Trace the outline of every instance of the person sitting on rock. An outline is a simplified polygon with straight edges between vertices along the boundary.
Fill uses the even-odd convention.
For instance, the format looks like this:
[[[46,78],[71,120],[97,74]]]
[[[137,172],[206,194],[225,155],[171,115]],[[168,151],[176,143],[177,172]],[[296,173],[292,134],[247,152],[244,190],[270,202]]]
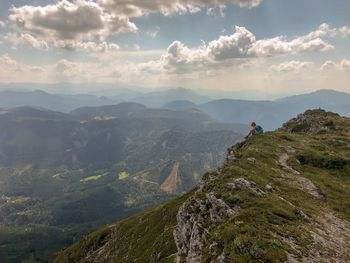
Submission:
[[[254,122],[252,122],[251,125],[251,129],[249,133],[245,138],[245,139],[249,138],[249,137],[254,135],[261,134],[264,132],[263,128],[259,125],[258,125]]]

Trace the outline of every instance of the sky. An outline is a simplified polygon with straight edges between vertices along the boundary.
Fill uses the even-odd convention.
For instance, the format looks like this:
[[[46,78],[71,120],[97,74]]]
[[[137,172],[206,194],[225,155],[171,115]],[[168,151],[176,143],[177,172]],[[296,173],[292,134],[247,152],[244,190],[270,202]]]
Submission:
[[[214,90],[218,92],[248,92],[273,96],[304,93],[320,89],[333,89],[350,93],[350,1],[346,0],[145,0],[64,0],[60,1],[40,0],[0,0],[0,83],[105,83],[116,87],[129,86],[137,86],[146,90],[168,87],[182,87],[203,90]]]

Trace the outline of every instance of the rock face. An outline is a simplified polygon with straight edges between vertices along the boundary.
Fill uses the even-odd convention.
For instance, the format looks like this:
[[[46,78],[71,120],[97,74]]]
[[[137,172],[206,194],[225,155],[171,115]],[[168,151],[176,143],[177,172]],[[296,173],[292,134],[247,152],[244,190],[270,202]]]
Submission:
[[[205,233],[203,232],[203,228],[204,218],[200,215],[202,214],[195,212],[201,209],[202,204],[196,200],[192,200],[191,204],[187,204],[187,201],[179,210],[177,216],[177,221],[178,223],[177,227],[174,231],[174,239],[176,244],[177,250],[176,262],[201,262],[201,251],[203,247],[206,242]]]
[[[215,246],[216,244],[210,240],[207,228],[211,226],[216,225],[225,221],[234,219],[239,213],[239,206],[235,206],[232,208],[225,202],[221,199],[216,197],[215,193],[213,192],[206,193],[204,188],[207,183],[216,179],[210,174],[206,177],[204,177],[199,188],[196,192],[193,198],[184,203],[182,207],[179,210],[177,216],[177,226],[174,232],[174,239],[178,251],[176,255],[176,262],[197,263],[203,262],[202,255],[204,246]],[[255,187],[255,183],[248,181],[243,178],[239,178],[233,183],[228,183],[227,186],[232,190],[243,188],[249,188],[254,194],[261,195],[265,193],[263,191]],[[218,255],[216,262],[232,262],[223,255]],[[229,155],[234,155],[236,147],[234,147],[229,150]]]
[[[202,249],[206,246],[210,245],[210,241],[208,237],[206,228],[211,225],[214,225],[223,221],[233,219],[237,213],[237,211],[231,208],[222,200],[215,197],[214,193],[210,193],[205,195],[204,199],[193,199],[183,205],[179,210],[177,217],[178,224],[174,232],[174,239],[178,250],[176,258],[176,262],[185,262],[198,263],[202,262]],[[224,260],[219,262],[225,262]]]
[[[174,239],[178,250],[176,258],[176,262],[181,262],[198,263],[202,262],[202,248],[211,244],[208,235],[207,227],[235,218],[238,213],[239,207],[232,208],[221,199],[217,198],[213,192],[205,194],[203,188],[199,188],[194,197],[187,201],[183,205],[179,210],[177,216],[177,226],[174,232]],[[218,257],[218,262],[226,262],[224,256]]]
[[[214,223],[222,222],[222,221],[234,218],[235,214],[236,214],[234,210],[229,207],[224,201],[215,197],[214,193],[208,193],[210,194],[206,194],[207,200],[208,200],[211,207],[210,210],[209,208],[211,222]]]

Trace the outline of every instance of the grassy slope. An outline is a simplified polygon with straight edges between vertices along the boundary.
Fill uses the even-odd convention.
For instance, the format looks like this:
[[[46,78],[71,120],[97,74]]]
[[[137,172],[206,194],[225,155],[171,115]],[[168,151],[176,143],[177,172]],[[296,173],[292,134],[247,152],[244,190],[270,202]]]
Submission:
[[[179,206],[193,193],[191,192],[167,203],[158,206],[150,210],[145,211],[137,215],[121,221],[114,225],[110,225],[87,236],[78,243],[58,254],[53,262],[92,262],[96,261],[101,262],[145,262],[153,258],[158,258],[160,262],[173,262],[176,251],[176,247],[172,237],[174,229],[176,225],[176,216]]]
[[[206,192],[214,192],[228,203],[238,203],[241,208],[238,217],[211,229],[213,241],[218,243],[217,251],[219,255],[223,251],[230,258],[239,262],[248,262],[259,260],[266,262],[284,262],[287,258],[287,253],[294,254],[297,259],[302,253],[307,254],[312,242],[311,233],[305,230],[314,226],[298,215],[302,211],[312,219],[316,218],[329,209],[337,211],[340,217],[350,220],[350,169],[349,165],[339,168],[325,168],[323,163],[346,159],[350,161],[350,138],[349,134],[350,120],[328,115],[318,120],[322,121],[328,119],[332,120],[338,129],[318,134],[295,133],[291,134],[284,131],[273,132],[252,138],[239,152],[239,161],[228,165],[219,173],[214,183],[207,184]],[[318,200],[291,183],[297,177],[283,170],[278,161],[281,155],[290,147],[297,151],[290,155],[289,163],[300,172],[302,177],[310,179],[319,190],[325,195],[325,199]],[[259,188],[264,190],[267,184],[271,185],[275,191],[262,197],[255,196],[245,188],[234,192],[227,190],[226,184],[232,182],[232,179],[241,177],[255,182]],[[297,160],[301,155],[315,162],[301,165]],[[289,243],[283,241],[283,237],[293,241],[302,251],[297,251],[291,247]],[[212,256],[208,256],[207,260],[212,260]],[[254,162],[247,158],[255,158]]]
[[[340,218],[350,221],[350,167],[347,162],[350,158],[350,120],[333,115],[321,115],[316,111],[307,113],[316,121],[329,126],[329,131],[315,134],[302,132],[306,127],[293,127],[294,133],[280,130],[251,138],[237,153],[238,161],[230,162],[218,171],[208,174],[204,178],[206,181],[203,189],[204,193],[212,192],[232,207],[239,207],[239,212],[236,218],[217,224],[209,224],[205,226],[209,232],[212,246],[204,249],[203,258],[205,262],[211,262],[222,253],[232,260],[239,262],[285,262],[290,254],[297,259],[307,256],[314,247],[310,230],[316,231],[314,221],[329,211],[333,212]],[[172,235],[173,229],[176,223],[176,212],[186,198],[193,199],[205,198],[203,192],[192,193],[123,221],[112,227],[106,228],[92,234],[57,256],[56,262],[157,262],[153,256],[160,252],[160,262],[166,262],[165,258],[176,252]],[[227,183],[233,183],[236,178],[243,178],[255,182],[257,187],[267,192],[262,196],[257,196],[247,189],[228,190]],[[309,192],[302,189],[294,181],[301,177],[311,180],[325,198],[315,199]],[[281,155],[286,154],[292,147],[296,152],[289,152],[288,164],[301,173],[297,176],[286,170],[279,162]],[[273,191],[266,191],[266,184],[272,185]],[[216,177],[213,181],[205,179],[213,175]],[[310,219],[300,216],[301,211]],[[321,250],[333,249],[320,247]],[[337,251],[327,251],[331,254]],[[169,261],[174,261],[172,256]]]

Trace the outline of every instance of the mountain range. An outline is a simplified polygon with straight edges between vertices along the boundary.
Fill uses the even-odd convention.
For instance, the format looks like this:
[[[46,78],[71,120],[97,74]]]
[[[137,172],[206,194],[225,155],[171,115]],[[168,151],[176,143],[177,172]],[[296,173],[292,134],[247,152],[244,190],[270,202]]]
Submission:
[[[321,90],[306,94],[287,97],[271,101],[253,101],[247,100],[225,99],[214,100],[188,89],[180,88],[144,93],[138,92],[125,89],[108,92],[109,97],[99,97],[95,95],[86,95],[82,94],[70,95],[50,94],[41,90],[31,91],[4,91],[0,92],[0,107],[6,108],[10,108],[22,106],[30,106],[46,108],[51,110],[64,112],[68,113],[80,107],[90,106],[90,107],[114,105],[123,102],[130,102],[142,104],[151,108],[161,108],[179,111],[183,111],[189,109],[197,109],[217,120],[221,122],[249,124],[254,121],[260,124],[267,130],[272,130],[277,128],[282,125],[285,120],[291,118],[295,115],[310,108],[321,108],[333,111],[346,116],[350,116],[350,94],[331,90]]]
[[[301,112],[311,108],[320,108],[336,112],[345,116],[350,116],[350,94],[339,92],[332,90],[321,90],[307,94],[282,98],[274,101],[257,101],[241,100],[227,99],[215,100],[202,104],[194,106],[189,102],[180,101],[165,105],[166,108],[183,110],[194,107],[199,109],[203,112],[222,122],[228,122],[248,124],[253,121],[254,121],[262,125],[267,130],[273,130],[281,126],[285,120],[289,119]]]

